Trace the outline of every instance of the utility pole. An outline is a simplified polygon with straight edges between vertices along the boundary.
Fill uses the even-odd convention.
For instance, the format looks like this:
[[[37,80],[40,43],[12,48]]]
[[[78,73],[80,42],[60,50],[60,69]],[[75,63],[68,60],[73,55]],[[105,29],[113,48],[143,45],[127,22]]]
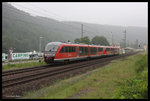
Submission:
[[[83,24],[81,24],[81,38],[83,38]]]
[[[138,50],[139,45],[138,47],[138,40],[136,40],[136,47]]]
[[[111,31],[112,37],[112,46],[113,44],[113,33]]]
[[[44,37],[40,37],[40,41],[39,48],[39,52],[41,55],[41,39]]]
[[[129,42],[129,40],[127,40],[127,47],[130,47]]]
[[[124,48],[126,48],[126,29],[124,32]]]

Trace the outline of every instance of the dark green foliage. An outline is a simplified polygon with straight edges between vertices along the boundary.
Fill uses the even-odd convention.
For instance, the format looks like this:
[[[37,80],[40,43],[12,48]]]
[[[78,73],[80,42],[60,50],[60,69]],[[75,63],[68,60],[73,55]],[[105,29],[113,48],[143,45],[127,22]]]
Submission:
[[[136,69],[136,73],[140,74],[138,73],[140,73],[145,69],[147,69],[144,67],[148,67],[148,56],[146,55],[143,57],[134,64],[138,64]]]
[[[122,82],[117,83],[117,84],[119,87],[116,91],[116,92],[113,98],[126,99],[148,99],[148,57],[146,54],[145,56],[141,58],[136,62],[135,66],[137,67],[135,71],[137,72],[137,74],[134,78],[126,80]]]
[[[90,40],[88,36],[84,36],[86,37],[81,38],[81,43],[90,44]]]
[[[88,36],[86,36],[82,38],[77,38],[73,41],[76,43],[79,43],[90,44],[90,40]]]
[[[78,38],[77,38],[73,41],[76,43],[80,43],[82,41]]]
[[[103,36],[96,36],[92,39],[91,43],[97,45],[103,45],[108,46],[109,44],[109,43],[105,37]]]
[[[86,36],[82,38],[77,38],[73,41],[76,43],[80,43],[89,44],[102,45],[108,46],[109,44],[109,43],[105,37],[103,36],[96,36],[92,39],[91,43],[89,38],[90,37]]]
[[[148,97],[148,80],[144,80],[146,79],[144,77],[140,78],[136,77],[135,78],[127,80],[123,82],[119,85],[120,87],[116,92],[114,98],[127,99],[147,99]],[[143,74],[146,75],[148,74]]]

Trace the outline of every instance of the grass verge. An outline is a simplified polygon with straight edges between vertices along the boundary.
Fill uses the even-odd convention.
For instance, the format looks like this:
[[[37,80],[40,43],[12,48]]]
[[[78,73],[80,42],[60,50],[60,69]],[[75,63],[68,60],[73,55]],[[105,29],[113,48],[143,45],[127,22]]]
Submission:
[[[142,53],[140,54],[138,54],[121,59],[114,60],[109,64],[103,67],[104,68],[99,68],[92,71],[87,72],[87,73],[76,76],[68,79],[59,81],[59,80],[54,84],[48,87],[44,87],[41,89],[37,91],[28,92],[21,98],[24,99],[28,98],[33,99],[72,99],[76,98],[83,99],[113,99],[115,91],[118,89],[118,86],[116,86],[116,82],[122,82],[125,80],[131,79],[135,77],[136,73],[136,69],[138,64],[134,64],[145,54]]]
[[[15,69],[28,67],[39,66],[47,64],[43,61],[40,62],[34,62],[24,63],[10,64],[4,65],[2,66],[2,70]]]
[[[125,99],[148,99],[148,56],[147,54],[145,55],[140,58],[135,62],[136,70],[135,68],[136,74],[134,78],[132,78],[128,79],[123,81],[124,82],[117,82],[118,89],[116,89],[114,96],[114,98]]]

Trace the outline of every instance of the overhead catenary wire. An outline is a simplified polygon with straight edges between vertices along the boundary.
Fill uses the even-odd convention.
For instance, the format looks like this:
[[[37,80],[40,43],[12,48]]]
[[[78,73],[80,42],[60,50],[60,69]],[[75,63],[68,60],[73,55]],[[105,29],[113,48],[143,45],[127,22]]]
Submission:
[[[86,25],[85,24],[83,25],[84,26],[84,30],[83,29],[84,33],[88,33],[88,34],[91,34],[93,36],[93,33],[94,35],[98,35],[99,33],[96,28],[93,28]],[[65,19],[64,17],[61,16],[52,12],[48,12],[42,8],[36,7],[37,8],[40,10],[44,11],[44,13],[42,12],[42,14],[50,16],[50,14],[56,15],[57,17]],[[68,23],[62,22],[56,20],[56,21],[54,20],[55,23],[63,24],[62,23],[68,26],[68,27],[76,28],[76,29],[80,30],[81,28]],[[21,7],[25,8],[25,9],[32,10],[33,12],[39,13],[39,12],[36,11],[37,10],[30,9],[23,6],[18,5]],[[109,37],[110,37],[108,33],[105,34],[108,34],[107,38],[111,39]],[[88,29],[93,29],[92,31],[91,30],[88,30],[86,29],[86,26]],[[93,32],[93,30],[96,32]],[[80,23],[79,23],[80,26]],[[35,5],[34,6],[35,7]],[[97,33],[95,34],[95,33]],[[33,5],[32,5],[33,6]],[[15,10],[14,10],[15,11]],[[18,13],[18,12],[17,13]],[[41,13],[41,12],[40,13]],[[20,21],[21,21],[21,20]],[[53,20],[52,21],[53,21]],[[86,30],[85,29],[86,29]],[[69,30],[70,31],[70,30]],[[86,35],[85,36],[86,36]],[[116,37],[116,36],[115,37]]]
[[[73,28],[77,28],[78,30],[80,30],[80,27],[73,26],[72,24],[64,23],[64,22],[59,22],[69,26],[72,26]],[[49,13],[52,13],[52,12],[48,12],[45,10],[43,8],[37,7],[36,8],[38,8],[39,10],[43,10],[44,12],[47,12],[47,13],[42,13],[47,15],[49,15]],[[28,8],[22,6],[23,8],[28,9]],[[93,32],[88,34],[95,34]],[[32,9],[29,9],[29,10],[32,10]],[[58,16],[56,13],[55,15],[57,15]],[[59,16],[60,17],[62,18],[61,16]],[[97,35],[96,33],[95,35]],[[34,5],[35,8],[35,5]],[[35,10],[33,11],[34,12]],[[85,31],[85,30],[82,30]],[[91,32],[91,31],[88,31]],[[20,6],[20,5],[19,5]],[[33,6],[33,5],[32,6]],[[53,14],[54,14],[54,13]],[[64,19],[64,18],[63,18]],[[79,24],[80,25],[80,24]],[[85,26],[85,25],[84,26]],[[87,32],[87,31],[86,31]]]
[[[40,10],[44,11],[44,12],[42,12],[42,15],[45,15],[45,16],[51,16],[50,14],[52,14],[52,12],[47,12],[46,10],[43,10],[43,8],[36,7],[37,8]],[[78,28],[78,27],[71,25],[72,24],[65,23],[61,21],[58,21],[58,23],[61,23],[61,24],[63,23],[64,24],[66,25],[69,26],[69,27],[72,26],[74,28],[80,29],[80,27]],[[26,9],[31,10],[32,12],[37,12],[39,14],[39,12],[36,11],[37,11],[30,8],[30,9],[26,7],[20,5],[16,5]],[[58,15],[57,15],[58,18]],[[35,6],[34,6],[35,7]],[[41,13],[41,12],[40,12]],[[56,14],[55,14],[56,15]],[[60,17],[60,16],[59,16]]]
[[[13,19],[24,22],[25,23],[35,24],[33,25],[37,24],[35,25],[40,25],[41,27],[41,24],[36,23],[36,21],[33,23],[29,21],[21,19],[16,18],[14,18]],[[18,14],[22,15],[23,14],[9,7],[6,7],[11,10],[12,10]],[[59,24],[63,24],[62,23],[57,21],[56,19],[56,21],[50,20],[52,21]],[[9,17],[5,16],[5,18],[12,18],[10,15]],[[11,12],[9,13],[14,13],[12,12]],[[71,31],[69,30],[68,30],[69,32]],[[68,24],[67,26],[69,27]],[[34,20],[33,18],[32,20]],[[67,31],[66,29],[65,31]],[[4,7],[5,7],[5,6],[4,5]],[[79,28],[78,29],[79,31]]]
[[[53,12],[52,12],[49,10],[48,12],[47,10],[38,6],[38,7],[32,4],[28,4],[28,5],[31,5],[32,7],[35,7],[38,8],[39,10],[43,10],[44,12],[47,12],[49,15],[50,13],[62,19],[63,20],[67,19]],[[50,12],[49,11],[50,11]],[[63,19],[62,18],[63,18]]]
[[[57,23],[62,23],[69,26],[69,27],[72,26],[73,28],[77,28],[78,30],[80,30],[80,27],[73,26],[72,24],[64,23],[64,22],[57,22]],[[41,13],[45,15],[45,14],[49,16],[49,13],[52,13],[52,12],[48,12],[45,10],[42,9],[42,8],[36,7],[36,8],[38,8],[39,10],[43,10],[44,12],[47,12],[47,13]],[[21,7],[25,8],[25,9],[32,10],[33,12],[40,13],[30,8],[30,9],[23,6],[18,5]],[[91,33],[88,33],[93,35],[94,33],[88,30],[88,31],[86,30],[87,33],[89,31],[89,32],[91,32]],[[84,26],[89,27],[84,24]],[[95,35],[98,35],[98,34],[95,34]],[[59,16],[60,17],[62,18],[61,16]],[[35,5],[34,6],[35,7]],[[33,5],[32,5],[33,6]],[[54,14],[54,13],[53,13]],[[56,15],[56,14],[55,15]],[[58,15],[57,16],[58,16]],[[80,24],[79,24],[80,25]]]

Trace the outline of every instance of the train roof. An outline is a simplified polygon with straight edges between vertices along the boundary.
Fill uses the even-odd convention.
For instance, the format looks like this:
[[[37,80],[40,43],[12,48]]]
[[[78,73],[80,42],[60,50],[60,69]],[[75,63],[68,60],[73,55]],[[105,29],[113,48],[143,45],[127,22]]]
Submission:
[[[50,42],[46,45],[61,45],[63,43],[61,42]]]
[[[83,46],[92,46],[101,47],[105,47],[116,48],[120,48],[117,46],[103,46],[99,45],[89,44],[90,45],[81,43],[77,44],[68,42],[50,42],[46,45],[55,45],[60,46],[61,44],[68,45],[80,46],[78,45]]]

